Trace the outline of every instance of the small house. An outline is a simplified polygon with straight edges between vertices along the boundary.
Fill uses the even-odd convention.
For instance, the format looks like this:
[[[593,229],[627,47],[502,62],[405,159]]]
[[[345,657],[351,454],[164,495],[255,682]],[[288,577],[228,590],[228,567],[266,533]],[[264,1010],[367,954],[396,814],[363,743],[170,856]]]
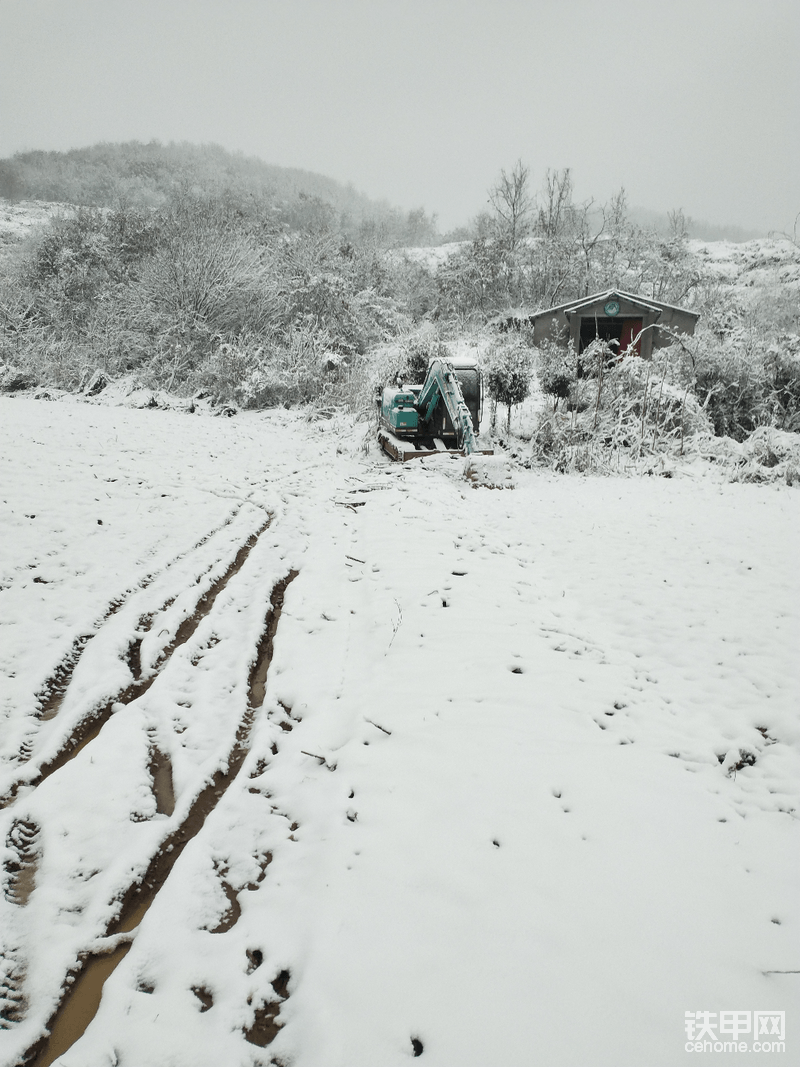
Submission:
[[[674,340],[674,334],[692,335],[699,317],[698,313],[659,301],[614,289],[578,299],[545,310],[535,311],[520,309],[509,311],[497,317],[493,322],[502,330],[526,326],[532,328],[534,345],[548,339],[573,344],[578,355],[595,339],[606,341],[620,352],[624,352],[632,346],[637,355],[649,360],[654,349],[669,346]]]

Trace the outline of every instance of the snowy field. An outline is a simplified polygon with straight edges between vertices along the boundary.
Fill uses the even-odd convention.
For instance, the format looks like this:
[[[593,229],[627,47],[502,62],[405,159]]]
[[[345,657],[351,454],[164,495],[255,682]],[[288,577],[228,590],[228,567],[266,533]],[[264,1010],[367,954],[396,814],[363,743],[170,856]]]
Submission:
[[[222,417],[0,398],[0,848],[0,1065],[19,1065],[42,1038],[67,990],[51,1041],[31,1061],[71,1067],[400,1067],[416,1057],[431,1067],[666,1067],[699,1059],[716,1064],[761,1062],[763,1052],[687,1052],[686,1012],[708,1012],[715,1039],[732,1041],[729,1012],[785,1012],[785,1063],[800,1063],[800,725],[798,721],[800,622],[800,492],[785,485],[729,485],[711,476],[601,479],[519,470],[515,490],[474,489],[461,477],[462,461],[444,457],[398,466],[363,445],[364,428],[281,412]],[[739,1015],[739,1043],[761,1042]]]

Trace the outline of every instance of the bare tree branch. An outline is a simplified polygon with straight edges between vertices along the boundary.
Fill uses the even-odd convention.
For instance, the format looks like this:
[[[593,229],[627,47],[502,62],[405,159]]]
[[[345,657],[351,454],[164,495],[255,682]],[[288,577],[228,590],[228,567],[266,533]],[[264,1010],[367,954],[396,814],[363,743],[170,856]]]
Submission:
[[[529,190],[529,168],[523,164],[521,160],[517,160],[509,175],[503,169],[499,180],[489,193],[489,201],[502,224],[503,236],[512,252],[518,244],[530,232],[530,217],[533,203]]]

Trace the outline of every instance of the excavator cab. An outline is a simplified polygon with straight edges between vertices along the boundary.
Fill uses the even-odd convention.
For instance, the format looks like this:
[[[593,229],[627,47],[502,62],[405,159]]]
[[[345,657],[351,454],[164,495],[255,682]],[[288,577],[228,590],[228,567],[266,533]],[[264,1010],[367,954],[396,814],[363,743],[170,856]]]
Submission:
[[[421,387],[417,386],[415,394],[412,387],[407,387],[394,389],[388,388],[383,391],[380,400],[380,418],[395,434],[416,434],[419,426],[419,416],[416,406],[417,396]]]

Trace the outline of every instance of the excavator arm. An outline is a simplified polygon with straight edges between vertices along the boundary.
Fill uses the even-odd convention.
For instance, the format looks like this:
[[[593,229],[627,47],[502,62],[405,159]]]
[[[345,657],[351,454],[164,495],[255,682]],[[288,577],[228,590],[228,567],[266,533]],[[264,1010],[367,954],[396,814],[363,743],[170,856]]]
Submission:
[[[459,447],[468,455],[477,450],[477,443],[470,413],[465,402],[455,370],[449,362],[438,357],[432,361],[417,400],[417,405],[421,422],[429,423],[440,399],[443,403],[455,430]]]

